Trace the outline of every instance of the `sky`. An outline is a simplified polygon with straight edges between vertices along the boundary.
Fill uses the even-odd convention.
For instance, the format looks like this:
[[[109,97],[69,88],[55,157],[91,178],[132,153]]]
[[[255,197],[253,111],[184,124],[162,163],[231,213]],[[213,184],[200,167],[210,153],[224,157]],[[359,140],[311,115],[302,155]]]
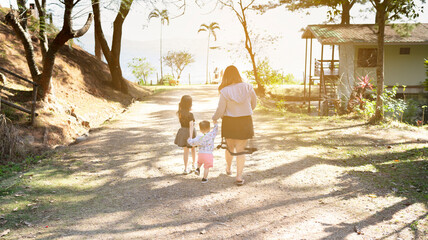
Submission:
[[[171,19],[169,25],[163,25],[163,53],[185,50],[194,55],[195,62],[187,67],[182,74],[182,81],[186,81],[190,78],[193,83],[201,83],[205,81],[205,76],[207,57],[207,32],[198,33],[199,26],[204,23],[208,25],[212,22],[217,22],[221,28],[217,32],[217,41],[211,40],[211,46],[219,46],[219,49],[211,50],[209,56],[209,71],[211,75],[215,68],[223,69],[232,64],[236,65],[241,72],[252,68],[242,41],[245,39],[243,29],[233,12],[226,8],[215,7],[215,1],[211,1],[203,7],[198,6],[191,1],[187,0],[188,5],[183,15],[173,18],[179,13],[170,6],[168,7]],[[269,59],[270,65],[275,69],[285,74],[292,73],[297,80],[303,78],[305,55],[305,40],[301,38],[303,28],[310,24],[323,24],[326,20],[327,8],[319,8],[296,12],[290,12],[283,7],[279,7],[261,15],[251,11],[248,15],[249,29],[259,37],[254,43],[258,59]],[[124,74],[127,79],[135,81],[128,64],[134,57],[145,57],[159,72],[159,53],[160,23],[159,19],[148,20],[148,16],[153,7],[145,5],[144,1],[135,0],[123,26],[123,38],[121,63]],[[355,6],[351,13],[351,23],[373,23],[375,14],[371,12],[361,12],[362,9],[369,7],[369,5]],[[76,9],[75,14],[82,17],[75,19],[75,29],[79,28],[84,22],[91,8],[88,0],[83,0],[80,8]],[[102,12],[107,14],[102,15],[103,29],[107,37],[112,35],[112,23],[116,14],[112,12]],[[86,34],[76,42],[93,54],[93,27]],[[428,11],[414,21],[421,22],[428,22]],[[320,58],[319,44],[314,43],[314,58]],[[62,12],[55,7],[51,7],[53,11],[59,23]],[[7,6],[15,1],[0,0],[0,5]],[[164,73],[170,73],[170,69],[164,65]],[[154,82],[157,74],[152,74],[151,78]],[[266,40],[270,38],[277,39],[273,42]],[[159,10],[166,7],[158,5]]]

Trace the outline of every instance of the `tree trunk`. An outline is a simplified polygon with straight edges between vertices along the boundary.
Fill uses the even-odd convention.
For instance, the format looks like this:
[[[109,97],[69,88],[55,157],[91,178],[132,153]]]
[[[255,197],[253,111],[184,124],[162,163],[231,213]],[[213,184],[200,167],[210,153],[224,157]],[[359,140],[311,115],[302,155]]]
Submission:
[[[209,34],[208,37],[207,51],[207,55],[206,70],[206,84],[208,84],[208,77],[209,61],[209,55],[210,39],[210,30],[208,29]]]
[[[95,49],[94,50],[96,59],[100,60],[101,62],[102,60],[102,51],[100,43],[96,35],[96,33],[94,30]]]
[[[125,80],[124,81],[120,63],[121,42],[122,32],[122,28],[124,20],[128,14],[133,0],[122,0],[119,11],[113,24],[113,36],[111,52],[110,50],[102,30],[101,21],[100,11],[99,6],[99,1],[95,0],[92,0],[92,6],[94,14],[95,24],[95,29],[96,37],[100,44],[103,53],[105,57],[108,64],[112,79],[112,84],[113,88],[120,91],[124,93],[128,93],[128,87]]]
[[[20,24],[25,31],[27,31],[27,20],[28,9],[26,7],[27,0],[17,0],[19,15]]]
[[[383,120],[384,118],[383,101],[382,96],[384,88],[384,71],[383,67],[384,61],[383,62],[384,50],[384,39],[385,19],[385,15],[386,5],[382,4],[377,7],[377,14],[378,20],[377,18],[378,28],[378,39],[377,62],[376,74],[377,78],[377,93],[376,104],[375,115],[370,122],[377,123]]]
[[[161,75],[160,84],[164,85],[162,84],[164,84],[163,81],[163,68],[162,57],[163,59],[162,52],[162,24],[163,26],[162,21],[161,19],[160,34],[160,67]]]
[[[68,33],[63,29],[56,37],[51,44],[47,53],[45,54],[43,64],[43,73],[41,74],[40,81],[40,86],[42,90],[42,96],[45,97],[49,94],[51,94],[52,84],[51,80],[52,76],[53,69],[55,62],[56,53],[68,40],[72,38],[72,37],[71,33]]]
[[[350,24],[350,11],[352,6],[350,2],[347,0],[346,0],[342,2],[342,9],[341,24],[347,25],[345,24]]]
[[[47,53],[49,47],[48,46],[48,40],[46,32],[46,17],[47,19],[46,12],[46,0],[42,0],[42,3],[40,4],[39,0],[35,0],[35,2],[39,15],[39,36],[41,51],[42,57],[42,61],[45,62],[45,57]]]
[[[25,50],[25,54],[27,62],[33,81],[38,82],[40,77],[40,72],[35,61],[34,48],[32,44],[32,41],[29,34],[23,29],[18,20],[16,16],[16,12],[12,11],[5,16],[5,22],[11,26],[23,45]]]
[[[248,28],[245,13],[245,11],[242,4],[242,1],[240,1],[240,5],[242,16],[241,16],[236,12],[244,30],[246,40],[245,41],[245,47],[249,53],[253,68],[254,75],[258,88],[257,87],[257,92],[262,95],[266,94],[265,93],[265,89],[263,85],[261,83],[258,74],[255,56],[255,53],[253,52],[251,39],[248,30]]]

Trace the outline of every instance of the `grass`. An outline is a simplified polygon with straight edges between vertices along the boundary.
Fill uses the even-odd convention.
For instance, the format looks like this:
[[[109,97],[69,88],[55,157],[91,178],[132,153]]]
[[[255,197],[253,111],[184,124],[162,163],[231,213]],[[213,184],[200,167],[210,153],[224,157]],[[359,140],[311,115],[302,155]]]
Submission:
[[[357,176],[368,186],[375,186],[384,192],[392,193],[395,195],[404,197],[413,201],[422,202],[428,206],[428,148],[426,144],[421,144],[417,142],[410,144],[389,145],[387,141],[394,139],[381,139],[386,141],[382,141],[377,144],[372,144],[372,140],[365,137],[359,138],[358,133],[353,140],[348,136],[342,136],[340,132],[329,131],[317,133],[312,130],[321,125],[326,129],[328,124],[337,126],[330,129],[340,128],[344,123],[354,123],[361,126],[365,132],[390,131],[405,131],[415,132],[421,129],[407,124],[392,121],[374,126],[366,125],[364,120],[360,119],[353,119],[348,116],[333,116],[327,117],[309,116],[306,114],[300,114],[288,111],[284,108],[268,108],[262,106],[258,108],[262,114],[275,113],[286,119],[300,119],[301,122],[313,122],[306,134],[306,130],[298,134],[300,136],[308,136],[309,139],[314,139],[311,145],[326,152],[322,157],[327,160],[328,164],[338,165],[344,168],[349,175]],[[297,132],[297,126],[288,126],[286,131]]]
[[[94,176],[84,176],[80,175],[84,164],[79,161],[65,161],[61,158],[64,153],[57,153],[53,155],[41,157],[28,158],[27,163],[39,162],[38,166],[30,169],[20,168],[12,169],[21,171],[14,174],[2,175],[0,183],[1,188],[0,193],[0,216],[3,222],[6,221],[1,227],[5,229],[12,229],[34,225],[44,225],[49,218],[51,213],[55,213],[56,218],[66,215],[73,216],[81,207],[81,202],[88,201],[96,196],[90,192],[95,188],[104,183],[102,179],[98,179]]]

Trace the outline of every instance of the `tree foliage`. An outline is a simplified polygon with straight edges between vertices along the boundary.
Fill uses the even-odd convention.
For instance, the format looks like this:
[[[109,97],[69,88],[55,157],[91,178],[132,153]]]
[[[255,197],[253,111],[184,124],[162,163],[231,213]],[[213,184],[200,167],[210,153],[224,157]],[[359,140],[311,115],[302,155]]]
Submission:
[[[341,24],[350,24],[350,11],[356,3],[361,3],[363,4],[367,2],[367,0],[280,0],[276,2],[270,2],[266,4],[262,4],[254,6],[254,9],[258,10],[263,13],[270,9],[272,9],[284,5],[286,6],[288,10],[295,11],[310,8],[314,8],[321,7],[325,6],[330,8],[327,13],[328,20],[333,21],[336,16],[341,16]]]
[[[127,65],[132,69],[132,72],[134,75],[139,81],[138,83],[141,85],[147,85],[148,83],[148,77],[154,73],[155,72],[155,68],[145,59],[147,58],[133,58],[133,61]]]
[[[295,84],[294,77],[292,74],[289,74],[285,75],[274,69],[270,66],[269,60],[270,59],[266,58],[263,60],[258,62],[257,66],[259,75],[260,81],[264,86],[270,85],[281,84]],[[244,72],[249,80],[255,81],[254,75],[254,71],[244,71]]]
[[[177,77],[177,80],[179,80],[182,72],[186,66],[187,66],[195,61],[192,55],[189,53],[185,51],[169,51],[166,56],[163,57],[164,60],[166,65],[170,67],[172,71],[172,75]],[[173,74],[175,73],[176,75]]]
[[[287,9],[293,10],[316,7],[325,6],[331,9],[327,12],[328,20],[333,21],[336,16],[341,16],[341,24],[350,24],[350,11],[355,4],[359,2],[364,4],[365,0],[300,0],[296,1],[282,0],[280,1],[284,3],[290,2]]]

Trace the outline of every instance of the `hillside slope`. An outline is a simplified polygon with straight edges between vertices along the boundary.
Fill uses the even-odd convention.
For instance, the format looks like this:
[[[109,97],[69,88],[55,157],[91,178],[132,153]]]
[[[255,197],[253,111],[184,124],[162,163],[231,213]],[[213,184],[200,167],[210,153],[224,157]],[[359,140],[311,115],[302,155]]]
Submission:
[[[111,116],[122,111],[136,99],[140,99],[148,95],[150,91],[128,81],[130,91],[129,95],[111,89],[111,79],[107,64],[98,60],[92,55],[84,51],[74,43],[72,46],[64,46],[57,55],[53,72],[53,79],[54,95],[49,102],[38,102],[37,111],[39,115],[36,119],[34,126],[29,126],[29,116],[3,105],[1,111],[15,123],[24,142],[33,146],[38,147],[61,145],[70,143],[78,136],[88,132],[89,128],[98,126]],[[12,29],[1,21],[0,26],[0,66],[31,80],[30,72],[25,57],[24,48]],[[8,74],[4,74],[7,78],[1,97],[25,107],[30,108],[31,94],[32,89],[30,85]],[[37,61],[41,70],[41,55],[37,39],[33,37],[36,56]],[[3,20],[5,13],[5,9],[1,10],[0,19]]]

